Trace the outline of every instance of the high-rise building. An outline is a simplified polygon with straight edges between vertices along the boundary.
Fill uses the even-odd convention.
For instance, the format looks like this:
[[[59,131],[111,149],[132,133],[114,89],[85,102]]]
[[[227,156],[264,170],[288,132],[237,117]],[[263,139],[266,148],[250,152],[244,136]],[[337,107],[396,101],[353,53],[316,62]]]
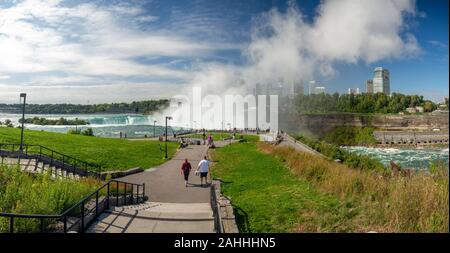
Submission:
[[[371,79],[367,80],[366,81],[366,93],[371,93],[375,92],[373,90],[374,87],[373,86],[373,80]]]
[[[325,87],[321,87],[323,86],[319,87],[315,87],[314,92],[316,94],[325,93],[326,90]]]
[[[349,88],[347,92],[347,94],[348,94],[351,95],[349,94],[358,95],[360,93],[359,88],[353,89],[354,88]]]
[[[309,81],[308,88],[308,95],[314,94],[315,92],[315,87],[316,83],[313,79],[313,81]]]
[[[373,86],[373,92],[375,93],[382,92],[380,93],[385,93],[386,95],[390,95],[390,75],[388,70],[381,67],[377,67],[374,71]]]
[[[297,82],[294,86],[294,95],[304,94],[304,87],[303,83],[299,82]]]

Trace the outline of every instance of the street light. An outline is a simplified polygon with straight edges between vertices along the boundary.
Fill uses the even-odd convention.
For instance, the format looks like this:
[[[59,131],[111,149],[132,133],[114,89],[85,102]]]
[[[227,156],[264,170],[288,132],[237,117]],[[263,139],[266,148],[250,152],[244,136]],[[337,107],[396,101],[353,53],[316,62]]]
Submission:
[[[156,135],[155,130],[156,122],[158,121],[154,120],[154,128],[153,130],[154,134],[153,136],[155,139]]]
[[[197,132],[196,129],[196,121],[193,121],[194,125],[194,131]]]
[[[24,131],[25,113],[26,95],[26,93],[20,93],[20,100],[21,102],[23,97],[22,117],[22,120],[21,125],[22,123],[21,132],[20,149],[21,154],[23,151],[23,143]]]
[[[231,124],[229,123],[227,123],[227,126],[229,126],[230,132],[231,134]],[[231,139],[233,138],[230,138],[230,142],[231,144]]]
[[[172,117],[168,116],[166,116],[165,119],[165,159],[169,158],[168,157],[167,146],[167,138],[168,134],[167,129],[168,131],[167,125],[167,121],[172,119]]]
[[[223,130],[224,126],[223,121],[221,121],[221,140],[223,140],[223,134],[224,128]]]

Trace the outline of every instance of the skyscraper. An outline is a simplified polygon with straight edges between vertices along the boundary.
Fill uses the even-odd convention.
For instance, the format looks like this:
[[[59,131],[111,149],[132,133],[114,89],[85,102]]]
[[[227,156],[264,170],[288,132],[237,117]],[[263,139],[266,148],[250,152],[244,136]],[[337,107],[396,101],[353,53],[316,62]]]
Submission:
[[[325,93],[326,90],[325,87],[315,87],[314,92],[316,94]]]
[[[366,81],[366,93],[372,93],[374,92],[373,87],[374,89],[373,84],[373,80],[371,79],[367,80]]]
[[[390,95],[390,75],[388,70],[381,67],[377,67],[374,71],[373,86],[373,92],[376,93],[381,92],[387,94],[385,95]]]
[[[316,83],[313,79],[313,81],[309,81],[308,90],[308,95],[311,95],[315,93],[315,87]]]

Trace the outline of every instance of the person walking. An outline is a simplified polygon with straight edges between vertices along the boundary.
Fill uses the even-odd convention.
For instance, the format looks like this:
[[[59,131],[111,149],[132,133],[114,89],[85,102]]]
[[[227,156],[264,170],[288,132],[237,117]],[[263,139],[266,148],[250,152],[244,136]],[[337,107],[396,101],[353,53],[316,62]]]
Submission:
[[[209,134],[208,139],[208,146],[211,146],[212,142],[212,136],[213,135]]]
[[[206,134],[204,129],[203,131],[203,135],[202,133],[203,141],[203,145],[206,145]]]
[[[189,175],[192,168],[190,162],[189,164],[187,157],[182,165],[181,170],[181,172],[184,176],[185,183],[185,187],[187,187],[188,183]]]
[[[199,163],[197,169],[199,172],[200,173],[201,185],[203,188],[203,178],[205,178],[205,184],[208,184],[207,176],[209,171],[209,161],[208,161],[206,156],[204,156],[204,157]]]

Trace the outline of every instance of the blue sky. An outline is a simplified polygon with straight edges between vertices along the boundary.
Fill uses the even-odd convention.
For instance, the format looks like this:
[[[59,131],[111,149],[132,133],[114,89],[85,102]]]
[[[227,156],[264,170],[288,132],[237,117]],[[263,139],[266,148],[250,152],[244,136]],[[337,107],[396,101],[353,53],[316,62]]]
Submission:
[[[301,1],[259,0],[239,1],[183,0],[123,1],[38,0],[10,1],[0,1],[0,103],[17,102],[19,92],[29,92],[30,101],[35,103],[58,102],[85,103],[129,101],[171,96],[193,85],[199,85],[211,91],[221,93],[229,91],[231,87],[238,89],[237,83],[249,85],[256,83],[282,80],[293,83],[303,83],[313,79],[327,87],[328,92],[345,92],[349,88],[364,88],[364,81],[372,77],[373,69],[378,66],[387,67],[391,73],[391,91],[412,94],[419,94],[439,102],[448,94],[448,0],[421,1],[397,0],[331,1],[305,0]]]

